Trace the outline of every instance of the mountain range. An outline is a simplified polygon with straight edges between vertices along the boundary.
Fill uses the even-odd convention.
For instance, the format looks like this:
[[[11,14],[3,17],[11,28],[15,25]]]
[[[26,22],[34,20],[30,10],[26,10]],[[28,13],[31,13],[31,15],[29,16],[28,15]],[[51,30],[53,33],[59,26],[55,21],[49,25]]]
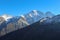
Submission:
[[[30,25],[15,31],[9,33],[1,37],[0,36],[0,40],[60,40],[60,22],[56,22],[55,20],[55,22],[51,22],[50,24],[50,22],[47,24],[42,23],[41,25],[40,20]],[[54,16],[56,17],[53,17],[54,20],[57,16]],[[58,18],[57,20],[59,20]],[[50,20],[51,20],[51,19],[50,18]]]
[[[51,12],[49,11],[45,13],[42,12],[37,10],[34,10],[24,15],[19,16],[15,16],[5,15],[7,14],[0,16],[0,36],[2,36],[14,31],[25,28],[26,27],[35,23],[39,21],[39,24],[42,25],[43,24],[44,25],[51,24],[55,24],[60,22],[60,15],[55,15]]]

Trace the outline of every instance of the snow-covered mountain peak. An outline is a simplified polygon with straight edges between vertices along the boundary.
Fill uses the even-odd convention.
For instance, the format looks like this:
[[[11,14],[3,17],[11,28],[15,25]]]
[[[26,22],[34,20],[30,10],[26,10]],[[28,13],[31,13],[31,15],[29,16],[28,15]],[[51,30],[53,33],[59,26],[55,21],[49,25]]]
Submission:
[[[8,20],[8,19],[12,18],[12,16],[5,14],[1,16],[6,20],[7,22]]]
[[[38,10],[34,10],[32,11],[36,11]]]
[[[20,16],[23,18],[25,18],[25,16],[23,15]]]
[[[34,14],[34,15],[38,15],[37,10],[33,10]]]
[[[54,15],[52,12],[48,11],[47,13],[46,11],[46,16],[49,17],[53,17]]]

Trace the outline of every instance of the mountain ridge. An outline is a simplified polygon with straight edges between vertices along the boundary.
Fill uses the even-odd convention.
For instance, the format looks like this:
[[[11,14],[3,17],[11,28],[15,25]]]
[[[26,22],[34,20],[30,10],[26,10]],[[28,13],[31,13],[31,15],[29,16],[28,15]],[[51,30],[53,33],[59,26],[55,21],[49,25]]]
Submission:
[[[1,31],[1,35],[4,32],[6,33],[4,35],[13,31],[15,31],[22,28],[24,28],[27,27],[28,25],[30,25],[40,20],[40,23],[44,23],[45,22],[45,20],[49,19],[49,18],[51,18],[56,15],[52,15],[52,13],[51,12],[47,12],[48,13],[48,16],[46,17],[46,14],[44,14],[44,13],[37,10],[34,10],[24,15],[21,15],[21,16],[13,16],[12,17],[8,15],[7,15],[7,17],[6,17],[8,21],[5,22],[5,24],[6,26],[2,27],[2,24],[1,27],[2,27],[1,29],[3,30],[0,30]],[[7,32],[4,31],[7,30]],[[51,16],[50,13],[51,13]],[[45,18],[47,18],[45,19]],[[12,25],[10,26],[10,25]],[[5,15],[6,16],[6,15]],[[5,20],[5,19],[4,19]],[[42,20],[43,20],[43,21]],[[49,20],[48,20],[49,21]],[[3,22],[4,23],[4,22]]]

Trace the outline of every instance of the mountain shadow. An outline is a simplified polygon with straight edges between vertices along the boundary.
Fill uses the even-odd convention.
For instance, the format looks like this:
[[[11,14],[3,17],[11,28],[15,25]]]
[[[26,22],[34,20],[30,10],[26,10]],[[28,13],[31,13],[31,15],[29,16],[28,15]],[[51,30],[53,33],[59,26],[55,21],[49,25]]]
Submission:
[[[47,24],[43,25],[45,24],[40,24],[39,20],[38,22],[35,23],[24,28],[18,30],[10,33],[1,37],[0,36],[0,40],[59,40],[60,38],[60,23],[55,23]]]

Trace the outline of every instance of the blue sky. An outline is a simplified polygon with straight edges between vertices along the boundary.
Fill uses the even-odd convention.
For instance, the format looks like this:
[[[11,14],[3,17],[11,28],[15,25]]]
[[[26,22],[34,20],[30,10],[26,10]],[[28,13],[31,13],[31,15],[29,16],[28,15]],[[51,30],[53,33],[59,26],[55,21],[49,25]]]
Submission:
[[[60,0],[0,0],[0,15],[7,14],[15,16],[28,13],[29,12],[33,10],[37,10],[41,11],[45,13],[45,12],[50,11],[55,14],[60,14]]]

